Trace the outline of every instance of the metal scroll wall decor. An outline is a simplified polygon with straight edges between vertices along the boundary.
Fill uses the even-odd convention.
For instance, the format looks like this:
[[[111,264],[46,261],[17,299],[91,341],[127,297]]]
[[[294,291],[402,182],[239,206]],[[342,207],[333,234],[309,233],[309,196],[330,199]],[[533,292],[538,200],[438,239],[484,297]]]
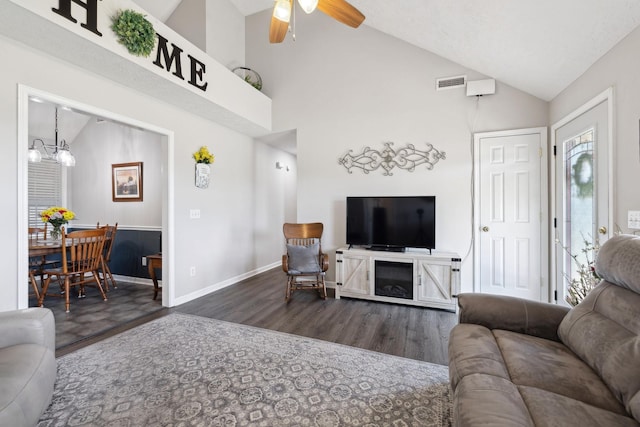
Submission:
[[[392,169],[397,168],[411,172],[415,171],[416,167],[424,165],[426,169],[432,170],[438,161],[446,159],[446,153],[438,150],[431,144],[427,144],[426,149],[422,150],[417,149],[412,143],[397,149],[393,148],[393,142],[385,142],[383,148],[379,150],[373,149],[369,147],[365,147],[361,153],[354,154],[352,149],[338,160],[339,164],[343,165],[351,175],[353,168],[362,170],[366,174],[381,168],[385,176],[393,176]]]

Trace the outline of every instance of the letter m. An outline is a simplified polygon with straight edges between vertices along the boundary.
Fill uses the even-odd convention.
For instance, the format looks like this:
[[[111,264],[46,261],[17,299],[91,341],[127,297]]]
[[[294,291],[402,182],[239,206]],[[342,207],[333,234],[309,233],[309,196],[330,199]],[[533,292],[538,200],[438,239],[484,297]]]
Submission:
[[[171,54],[169,53],[167,45],[168,40],[159,34],[157,34],[158,38],[158,44],[156,60],[154,62],[155,65],[168,71],[170,71],[175,60],[175,70],[173,74],[183,80],[184,80],[181,67],[181,54],[183,50],[171,42],[172,48]],[[163,64],[162,59],[164,60],[165,67]]]

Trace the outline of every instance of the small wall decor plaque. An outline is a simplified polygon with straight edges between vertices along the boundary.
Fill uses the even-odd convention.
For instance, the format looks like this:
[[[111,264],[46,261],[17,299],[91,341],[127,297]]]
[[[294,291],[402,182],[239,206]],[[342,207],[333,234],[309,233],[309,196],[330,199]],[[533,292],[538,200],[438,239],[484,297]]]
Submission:
[[[195,186],[198,188],[204,189],[208,188],[210,181],[210,173],[211,171],[210,166],[215,160],[215,156],[211,153],[209,151],[207,146],[203,146],[191,156],[196,161],[195,174]]]
[[[427,170],[433,169],[436,163],[440,160],[446,159],[446,153],[435,149],[432,144],[427,144],[426,149],[422,150],[417,149],[412,143],[397,149],[393,148],[394,142],[385,142],[383,148],[378,150],[367,147],[364,148],[361,153],[354,154],[352,149],[337,162],[344,166],[351,175],[353,168],[362,170],[366,174],[381,168],[384,176],[393,176],[392,169],[397,168],[413,173],[418,166],[424,165]]]

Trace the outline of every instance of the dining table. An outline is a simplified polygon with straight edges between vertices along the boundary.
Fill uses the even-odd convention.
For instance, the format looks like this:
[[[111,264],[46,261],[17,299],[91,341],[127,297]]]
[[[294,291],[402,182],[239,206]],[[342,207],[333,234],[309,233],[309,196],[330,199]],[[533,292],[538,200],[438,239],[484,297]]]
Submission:
[[[29,240],[28,251],[29,249],[29,257],[48,256],[48,255],[61,254],[62,252],[62,240],[46,239],[42,239],[40,240]]]

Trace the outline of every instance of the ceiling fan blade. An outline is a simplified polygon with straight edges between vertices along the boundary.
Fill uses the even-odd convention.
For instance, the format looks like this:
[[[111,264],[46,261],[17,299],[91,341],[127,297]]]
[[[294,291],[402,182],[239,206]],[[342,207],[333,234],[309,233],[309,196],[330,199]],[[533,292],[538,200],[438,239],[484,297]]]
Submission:
[[[319,0],[317,8],[324,13],[330,16],[338,21],[354,28],[357,28],[365,20],[365,16],[357,9],[346,1],[344,0]]]
[[[274,7],[274,11],[272,14],[269,31],[269,41],[272,43],[281,43],[284,39],[288,30],[289,26],[289,22],[283,21],[275,17],[276,13],[275,12],[278,5],[278,1]],[[289,7],[291,10],[293,2],[291,0],[289,3]],[[289,11],[289,17],[291,11]]]
[[[272,16],[269,32],[269,39],[270,43],[281,43],[284,39],[288,30],[289,24],[279,20]]]

